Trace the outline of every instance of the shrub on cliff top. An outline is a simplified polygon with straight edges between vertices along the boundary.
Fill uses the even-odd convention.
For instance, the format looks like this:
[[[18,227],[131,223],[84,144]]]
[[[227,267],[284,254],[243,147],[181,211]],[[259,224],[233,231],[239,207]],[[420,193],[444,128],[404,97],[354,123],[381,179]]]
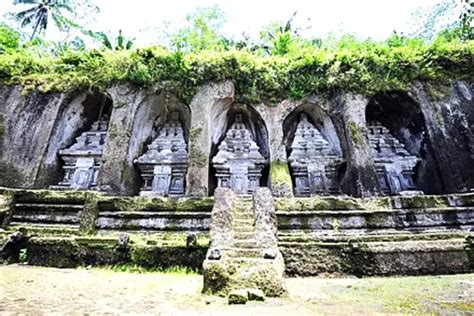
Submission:
[[[368,95],[381,91],[396,89],[405,90],[415,80],[443,81],[452,78],[473,80],[473,62],[474,40],[463,41],[447,36],[441,36],[431,43],[395,36],[384,42],[358,41],[347,36],[330,47],[326,46],[318,47],[307,45],[296,51],[282,55],[263,55],[245,48],[240,49],[234,48],[224,51],[205,50],[187,53],[156,47],[143,48],[126,51],[103,51],[93,50],[85,51],[61,50],[57,55],[39,54],[26,48],[21,48],[0,52],[0,81],[6,84],[19,84],[24,86],[26,91],[37,89],[43,92],[69,92],[77,90],[103,90],[117,82],[129,83],[142,87],[171,91],[186,101],[190,100],[200,85],[229,78],[235,83],[237,100],[243,102],[266,101],[272,103],[288,97],[300,98],[312,93],[324,93],[339,90],[345,90]]]

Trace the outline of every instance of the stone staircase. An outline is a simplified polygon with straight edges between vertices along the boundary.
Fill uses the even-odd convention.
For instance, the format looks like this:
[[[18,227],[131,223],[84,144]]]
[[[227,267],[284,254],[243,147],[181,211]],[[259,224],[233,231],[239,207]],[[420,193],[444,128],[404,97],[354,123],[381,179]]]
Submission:
[[[243,259],[256,259],[261,257],[261,250],[255,239],[255,232],[252,196],[248,195],[244,195],[240,196],[237,196],[235,200],[235,204],[233,212],[233,224],[232,222],[233,238],[230,249],[227,251],[230,258]]]
[[[284,264],[282,256],[278,249],[276,241],[276,222],[270,220],[274,211],[270,190],[261,187],[253,196],[247,195],[235,195],[230,189],[220,188],[215,192],[215,202],[211,217],[211,245],[204,263],[204,292],[221,295],[227,295],[231,290],[250,288],[257,288],[261,290],[268,296],[280,296],[286,293],[283,281]],[[271,202],[264,208],[258,206],[258,201],[263,198]],[[266,229],[265,225],[269,223],[275,229]]]

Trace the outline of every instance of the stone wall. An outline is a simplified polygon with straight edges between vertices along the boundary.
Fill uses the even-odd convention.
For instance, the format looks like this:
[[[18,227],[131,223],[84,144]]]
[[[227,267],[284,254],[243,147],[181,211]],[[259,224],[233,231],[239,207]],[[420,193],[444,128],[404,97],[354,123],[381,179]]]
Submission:
[[[251,122],[266,135],[259,146],[268,152],[270,177],[263,185],[271,185],[274,195],[287,196],[292,194],[291,171],[288,167],[287,139],[288,131],[294,128],[287,118],[302,109],[321,123],[319,127],[344,158],[345,164],[339,175],[341,193],[356,196],[373,196],[381,193],[368,139],[366,116],[367,105],[381,95],[389,95],[393,92],[370,97],[341,92],[334,93],[331,97],[313,96],[298,101],[286,100],[274,105],[264,103],[243,105],[234,102],[234,87],[231,81],[203,85],[188,106],[170,94],[161,94],[127,85],[115,85],[107,90],[106,95],[111,98],[113,105],[107,140],[103,155],[104,160],[99,172],[98,188],[102,191],[118,195],[136,195],[142,182],[135,161],[146,149],[146,145],[150,143],[154,125],[170,111],[177,108],[183,114],[186,137],[188,141],[189,163],[185,190],[189,196],[208,196],[215,188],[212,182],[213,172],[210,162],[213,150],[228,126],[228,114],[238,108],[247,108]],[[30,188],[45,188],[61,179],[61,163],[56,152],[70,145],[74,138],[87,127],[91,120],[90,108],[91,96],[85,93],[72,95],[33,93],[27,96],[21,95],[21,87],[11,87],[1,86],[0,91],[0,185],[9,187]],[[419,174],[420,188],[431,194],[469,192],[474,186],[474,137],[472,127],[474,123],[474,84],[466,82],[453,81],[449,87],[417,82],[409,92],[395,92],[402,96],[412,99],[424,122],[424,136],[429,146],[419,152],[423,161]],[[406,132],[414,122],[406,120],[396,133],[402,142]]]

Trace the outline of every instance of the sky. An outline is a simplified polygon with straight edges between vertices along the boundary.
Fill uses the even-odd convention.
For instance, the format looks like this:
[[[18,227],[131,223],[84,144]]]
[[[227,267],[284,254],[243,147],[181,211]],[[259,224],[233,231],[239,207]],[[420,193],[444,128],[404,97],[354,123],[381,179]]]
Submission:
[[[320,37],[331,32],[339,34],[350,33],[362,38],[383,39],[388,38],[395,29],[399,32],[407,30],[410,24],[410,18],[417,8],[432,5],[442,0],[299,0],[168,0],[164,1],[152,0],[91,0],[100,7],[100,11],[93,19],[90,15],[87,26],[94,31],[110,31],[115,35],[120,28],[127,37],[134,38],[139,46],[158,42],[162,38],[166,23],[173,29],[183,25],[186,14],[193,11],[198,6],[204,7],[216,4],[227,14],[227,23],[222,31],[228,36],[238,39],[244,32],[253,38],[257,38],[259,30],[272,21],[287,21],[296,10],[297,14],[294,21],[297,26],[303,26],[307,35],[311,37]],[[19,6],[12,6],[13,0],[0,0],[0,17],[6,12],[18,10]],[[50,32],[49,36],[54,36],[54,32]]]

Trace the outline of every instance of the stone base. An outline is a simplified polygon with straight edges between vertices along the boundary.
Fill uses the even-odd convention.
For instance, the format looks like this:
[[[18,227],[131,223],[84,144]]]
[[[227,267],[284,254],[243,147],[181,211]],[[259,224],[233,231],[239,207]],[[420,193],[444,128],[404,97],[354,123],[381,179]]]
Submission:
[[[164,195],[154,191],[140,191],[139,196],[143,197],[166,197],[164,196]],[[166,196],[167,197],[184,197],[184,195],[182,194],[170,194]]]
[[[203,266],[203,270],[204,284],[203,293],[224,296],[228,295],[229,291],[248,288],[256,288],[261,290],[269,297],[278,297],[286,295],[287,291],[284,285],[283,275],[285,268],[283,258],[280,253],[275,259],[261,259],[245,258],[241,259],[233,258],[217,260],[213,260],[205,259]]]
[[[404,190],[406,191],[402,191],[398,192],[398,195],[408,197],[415,196],[424,195],[424,192],[419,190]]]

